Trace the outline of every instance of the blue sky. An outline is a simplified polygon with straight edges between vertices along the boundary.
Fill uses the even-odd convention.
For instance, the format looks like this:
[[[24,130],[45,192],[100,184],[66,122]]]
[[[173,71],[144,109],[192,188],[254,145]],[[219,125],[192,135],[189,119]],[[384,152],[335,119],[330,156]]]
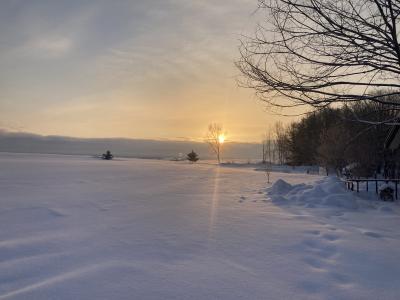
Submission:
[[[252,91],[237,87],[234,61],[238,56],[239,35],[250,33],[254,30],[257,16],[253,14],[257,6],[257,0],[208,1],[160,0],[145,1],[107,0],[85,1],[1,0],[0,8],[0,127],[9,130],[82,137],[117,137],[173,139],[199,139],[203,137],[209,123],[222,122],[232,140],[249,141],[259,140],[267,127],[279,117],[265,113],[261,103],[257,102]]]

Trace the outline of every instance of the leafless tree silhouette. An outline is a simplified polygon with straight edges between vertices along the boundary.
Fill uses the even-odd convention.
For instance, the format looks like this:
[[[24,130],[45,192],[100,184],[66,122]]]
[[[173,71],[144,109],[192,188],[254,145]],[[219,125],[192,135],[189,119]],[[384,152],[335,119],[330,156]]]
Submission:
[[[272,128],[270,126],[266,132],[262,141],[262,162],[264,165],[264,169],[267,180],[267,183],[270,183],[270,174],[272,166],[274,162],[274,158],[276,149],[276,140],[274,139],[273,132]]]
[[[217,158],[218,163],[220,163],[221,159],[222,146],[221,137],[224,134],[223,129],[221,125],[216,123],[213,123],[208,126],[208,131],[205,140],[205,142],[209,145],[211,149],[215,154]]]
[[[247,37],[242,40],[240,49],[241,57],[236,64],[244,76],[243,85],[254,88],[262,100],[275,107],[284,108],[302,106],[310,106],[317,109],[331,105],[362,101],[382,103],[400,109],[400,102],[390,100],[400,95],[400,48],[399,43],[400,1],[396,0],[259,0],[259,10],[267,12],[267,24],[260,24],[253,37]]]

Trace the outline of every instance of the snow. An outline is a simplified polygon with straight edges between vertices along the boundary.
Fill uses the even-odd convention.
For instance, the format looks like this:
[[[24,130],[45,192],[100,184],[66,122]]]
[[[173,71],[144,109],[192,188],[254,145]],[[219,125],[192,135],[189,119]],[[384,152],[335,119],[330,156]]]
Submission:
[[[293,186],[282,179],[278,179],[272,186],[270,189],[270,195],[277,195],[286,194],[293,189]]]
[[[303,184],[291,185],[282,179],[278,179],[267,191],[267,193],[275,203],[279,204],[280,201],[285,204],[289,203],[297,205],[305,205],[309,207],[321,206],[337,208],[346,208],[347,210],[356,209],[362,206],[367,207],[371,207],[371,203],[357,197],[345,189],[343,182],[338,177],[327,177],[318,181],[317,180],[315,185],[309,185]]]
[[[356,193],[345,190],[343,184],[335,178],[295,173],[271,172],[272,185],[267,184],[264,174],[248,168],[220,167],[210,164],[129,159],[106,161],[80,156],[9,154],[2,153],[0,160],[0,299],[397,299],[400,292],[400,231],[400,211],[397,203],[386,203],[358,197]]]
[[[395,188],[395,184],[394,184],[391,182],[387,183],[384,183],[380,184],[379,188],[378,189],[379,192],[388,188],[392,189],[394,192]]]

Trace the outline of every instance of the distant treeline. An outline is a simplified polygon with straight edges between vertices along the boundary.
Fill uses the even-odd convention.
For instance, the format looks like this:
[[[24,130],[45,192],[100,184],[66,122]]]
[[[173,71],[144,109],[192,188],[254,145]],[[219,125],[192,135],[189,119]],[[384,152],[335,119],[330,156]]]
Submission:
[[[337,108],[325,108],[307,115],[300,120],[285,127],[278,125],[274,133],[274,148],[278,151],[281,162],[293,165],[319,165],[330,169],[341,170],[347,166],[351,166],[353,175],[360,176],[373,176],[380,168],[384,160],[384,143],[391,126],[387,124],[387,120],[395,120],[398,112],[387,105],[379,103],[363,102],[356,102]]]
[[[55,154],[90,155],[101,155],[104,151],[109,150],[117,157],[125,157],[167,159],[171,159],[183,157],[193,149],[199,155],[201,160],[214,158],[213,153],[211,153],[207,144],[203,142],[185,141],[161,140],[130,139],[116,138],[75,138],[59,136],[44,136],[35,134],[16,132],[8,132],[0,129],[0,152],[40,153]],[[232,160],[243,159],[247,160],[259,158],[259,143],[244,143],[230,142],[224,144],[223,155],[224,160]]]

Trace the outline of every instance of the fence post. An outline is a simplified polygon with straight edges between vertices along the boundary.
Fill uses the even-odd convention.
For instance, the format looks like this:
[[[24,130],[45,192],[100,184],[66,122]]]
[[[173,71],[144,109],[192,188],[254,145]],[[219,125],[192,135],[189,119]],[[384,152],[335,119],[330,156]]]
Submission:
[[[359,191],[359,181],[356,182],[357,190],[357,194]]]
[[[395,184],[395,197],[397,201],[398,198],[398,182],[396,179]]]
[[[368,193],[369,188],[368,187],[368,179],[366,182],[366,190]]]
[[[376,187],[375,185],[376,193],[377,195],[378,193],[378,182],[379,181],[375,180],[375,183]]]

